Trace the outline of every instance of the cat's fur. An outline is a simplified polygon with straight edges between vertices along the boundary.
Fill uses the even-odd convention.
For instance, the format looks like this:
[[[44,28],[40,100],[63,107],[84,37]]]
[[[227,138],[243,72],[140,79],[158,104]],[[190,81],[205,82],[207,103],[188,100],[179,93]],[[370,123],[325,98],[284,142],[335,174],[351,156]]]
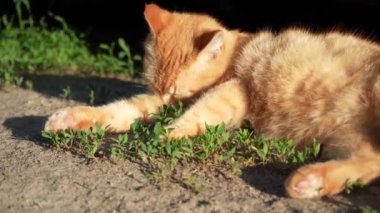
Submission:
[[[149,119],[151,114],[156,112],[161,105],[177,100],[197,98],[195,103],[178,119],[172,125],[171,137],[192,136],[203,133],[206,124],[215,125],[224,122],[230,127],[237,127],[244,118],[249,119],[256,131],[270,137],[292,138],[299,146],[307,145],[314,137],[323,144],[323,156],[333,160],[304,166],[296,171],[287,179],[285,186],[289,196],[297,198],[316,198],[341,192],[344,188],[346,181],[354,181],[359,179],[366,184],[380,176],[380,48],[378,44],[352,35],[335,32],[316,34],[300,29],[290,29],[277,34],[267,31],[251,34],[226,29],[214,19],[206,15],[171,12],[152,4],[145,7],[145,17],[152,31],[147,39],[144,61],[146,78],[152,92],[98,107],[83,106],[61,109],[50,117],[46,123],[45,130],[56,130],[70,128],[86,129],[98,122],[107,127],[109,131],[127,131],[131,123],[138,117]]]

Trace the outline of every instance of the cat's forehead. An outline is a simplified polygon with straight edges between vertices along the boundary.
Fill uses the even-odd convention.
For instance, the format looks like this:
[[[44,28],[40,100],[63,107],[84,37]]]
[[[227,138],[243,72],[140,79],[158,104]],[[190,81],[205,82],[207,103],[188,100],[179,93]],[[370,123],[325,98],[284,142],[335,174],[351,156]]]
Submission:
[[[219,23],[210,17],[205,15],[191,14],[179,14],[174,16],[171,20],[162,30],[156,37],[155,41],[160,55],[163,59],[170,60],[175,56],[176,60],[182,61],[189,58],[191,54],[194,54],[194,49],[196,49],[195,43],[199,37],[212,29],[216,29],[220,27]]]
[[[157,43],[158,41],[159,45],[163,45],[166,46],[168,41],[169,42],[186,43],[190,42],[195,33],[197,29],[195,28],[198,27],[194,24],[194,20],[191,19],[186,16],[184,17],[177,17],[172,19],[160,32],[157,36]]]
[[[198,35],[203,33],[206,30],[216,28],[220,28],[221,26],[215,19],[206,15],[198,14],[188,14],[174,13],[174,14],[168,23],[163,27],[162,32],[157,37],[167,38],[171,35],[177,34],[182,36],[182,38],[191,38]]]

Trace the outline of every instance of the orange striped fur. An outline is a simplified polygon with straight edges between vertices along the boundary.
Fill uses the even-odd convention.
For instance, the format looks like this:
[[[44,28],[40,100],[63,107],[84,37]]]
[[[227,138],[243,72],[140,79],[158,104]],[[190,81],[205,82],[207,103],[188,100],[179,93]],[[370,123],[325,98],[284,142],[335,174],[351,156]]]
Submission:
[[[153,4],[146,5],[144,14],[151,31],[147,39],[144,61],[145,77],[152,93],[137,96],[98,107],[77,107],[62,109],[50,117],[46,123],[45,130],[56,130],[70,128],[87,128],[98,122],[113,132],[127,131],[134,119],[140,117],[147,119],[162,105],[172,101],[190,98],[197,98],[196,102],[177,120],[169,127],[174,129],[171,133],[170,137],[194,136],[204,132],[204,124],[216,125],[224,122],[230,127],[237,127],[244,118],[249,119],[255,129],[269,137],[291,138],[300,147],[307,145],[316,137],[323,145],[323,157],[329,161],[305,166],[292,173],[284,185],[290,197],[298,198],[317,198],[327,195],[333,195],[342,191],[346,182],[360,179],[366,184],[380,177],[380,45],[357,36],[335,32],[316,34],[300,29],[290,29],[277,34],[267,31],[250,34],[227,29],[210,16],[198,14],[173,12],[161,8]]]

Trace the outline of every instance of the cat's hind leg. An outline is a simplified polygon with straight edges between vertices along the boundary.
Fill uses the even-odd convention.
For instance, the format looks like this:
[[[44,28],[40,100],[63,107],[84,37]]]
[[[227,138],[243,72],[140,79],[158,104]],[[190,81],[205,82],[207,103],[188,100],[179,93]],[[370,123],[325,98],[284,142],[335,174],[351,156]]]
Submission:
[[[379,177],[380,177],[380,153],[370,147],[370,144],[364,144],[366,148],[353,151],[351,156],[347,158],[337,160],[333,160],[304,166],[298,169],[289,176],[285,183],[285,188],[289,196],[295,198],[318,198],[329,195],[334,195],[341,192],[349,185],[357,181],[365,185]]]
[[[248,106],[246,92],[240,80],[236,79],[232,79],[217,86],[209,91],[204,95],[180,117],[167,127],[173,129],[168,136],[174,138],[180,138],[184,136],[195,136],[204,133],[206,124],[213,126],[224,123],[229,127],[239,125],[246,115]]]
[[[151,114],[157,112],[160,106],[164,104],[162,100],[159,96],[152,94],[151,95],[145,94],[138,95],[126,100],[121,100],[102,106],[95,107],[87,106],[82,106],[70,107],[59,110],[50,116],[45,124],[45,131],[56,131],[66,129],[80,129],[84,130],[95,127],[95,124],[99,124],[103,127],[112,132],[121,132],[129,130],[131,124],[138,118],[148,119]]]

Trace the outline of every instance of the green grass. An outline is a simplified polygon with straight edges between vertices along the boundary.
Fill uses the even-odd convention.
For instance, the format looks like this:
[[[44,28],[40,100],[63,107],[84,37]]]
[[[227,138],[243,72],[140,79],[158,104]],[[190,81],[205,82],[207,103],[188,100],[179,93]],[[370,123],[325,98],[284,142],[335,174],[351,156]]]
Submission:
[[[65,99],[70,99],[72,94],[71,88],[70,86],[66,86],[66,87],[62,89],[60,94],[58,95],[61,97]]]
[[[202,184],[198,179],[196,175],[192,174],[191,176],[184,179],[184,183],[187,188],[195,192],[196,193],[198,193],[204,190],[205,186],[205,185]]]
[[[374,208],[367,206],[363,206],[365,207],[360,207],[362,213],[378,213],[379,211],[375,209],[372,209]]]
[[[0,23],[0,85],[11,83],[18,85],[23,83],[22,74],[27,73],[52,72],[60,73],[65,72],[108,73],[122,73],[129,76],[135,76],[135,62],[140,60],[140,56],[133,56],[127,43],[121,38],[110,44],[100,44],[95,53],[90,50],[83,34],[78,34],[72,29],[68,25],[62,17],[50,13],[48,17],[58,22],[62,26],[58,28],[52,28],[46,25],[45,18],[36,23],[31,14],[31,8],[27,0],[19,0],[15,2],[17,24],[15,24],[15,18],[4,14],[1,18]]]
[[[70,130],[62,131],[58,133],[54,133],[42,132],[42,136],[49,139],[54,147],[61,149],[67,149],[84,156],[90,159],[94,158],[96,153],[100,150],[102,143],[103,145],[103,140],[105,136],[105,130],[98,125],[97,124],[96,129],[90,129],[86,131],[76,131]]]
[[[65,130],[57,133],[49,132],[42,132],[42,136],[49,140],[54,148],[71,151],[75,153],[79,153],[90,159],[97,158],[107,158],[114,162],[122,161],[128,159],[139,162],[148,167],[146,176],[151,179],[159,182],[170,176],[172,171],[174,171],[179,162],[182,164],[191,163],[196,165],[221,166],[229,169],[232,173],[237,175],[241,173],[241,168],[248,165],[252,165],[272,163],[285,166],[295,166],[316,160],[320,150],[320,145],[315,140],[311,146],[301,150],[297,150],[291,140],[285,139],[267,139],[263,136],[255,136],[251,128],[247,127],[232,131],[226,130],[225,125],[211,126],[206,126],[206,130],[205,134],[193,138],[169,139],[163,139],[170,132],[164,126],[171,123],[174,119],[180,116],[183,110],[181,103],[175,105],[163,106],[158,113],[154,115],[156,121],[152,123],[143,123],[139,118],[132,124],[129,132],[122,134],[105,136],[105,130],[98,126],[95,131],[90,130],[86,131],[79,130],[75,131],[71,130]],[[192,184],[192,179],[189,179],[188,187],[193,187],[198,191],[199,186]]]

